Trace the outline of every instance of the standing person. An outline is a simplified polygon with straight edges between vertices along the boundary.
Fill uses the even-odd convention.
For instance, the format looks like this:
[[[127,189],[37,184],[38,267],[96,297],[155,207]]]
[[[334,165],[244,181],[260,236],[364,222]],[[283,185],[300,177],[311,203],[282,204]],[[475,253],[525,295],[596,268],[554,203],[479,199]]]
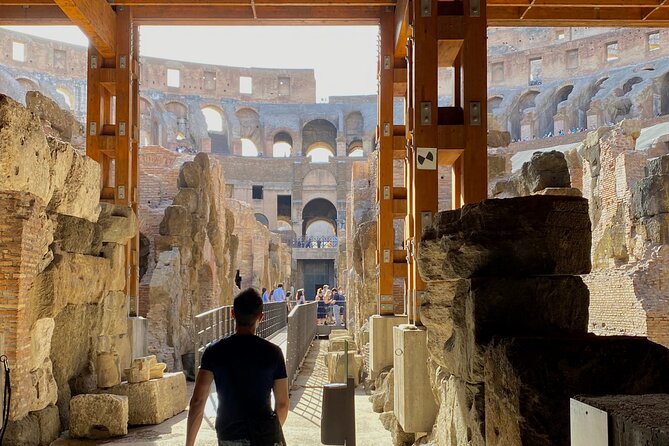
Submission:
[[[215,381],[218,398],[216,429],[219,446],[248,446],[252,444],[286,446],[281,429],[287,417],[289,404],[288,383],[284,357],[279,347],[255,335],[256,330],[263,317],[262,308],[262,298],[256,290],[248,287],[234,299],[232,314],[236,321],[235,334],[212,344],[204,351],[190,404],[187,423],[186,446],[194,446],[212,381]],[[275,407],[273,412],[270,402],[270,393],[274,393]]]
[[[277,283],[277,287],[273,292],[272,297],[274,302],[284,302],[286,301],[286,297],[285,293],[283,289],[283,284],[279,283],[278,285]]]
[[[317,311],[318,325],[324,325],[326,316],[326,310],[325,303],[323,299],[323,293],[322,288],[318,288],[315,298],[317,305]]]
[[[326,307],[326,323],[331,326],[333,319],[333,300],[331,299],[332,295],[332,291],[330,290],[328,285],[324,285],[323,296],[324,303]]]
[[[340,295],[337,288],[332,288],[332,299],[333,303],[332,305],[334,317],[334,322],[336,326],[341,326],[341,316]]]
[[[267,288],[263,287],[262,290],[262,299],[263,303],[268,303],[270,302],[270,298],[269,293],[267,290]]]
[[[298,289],[297,292],[296,297],[296,301],[298,305],[306,303],[305,302],[305,300],[304,289]]]

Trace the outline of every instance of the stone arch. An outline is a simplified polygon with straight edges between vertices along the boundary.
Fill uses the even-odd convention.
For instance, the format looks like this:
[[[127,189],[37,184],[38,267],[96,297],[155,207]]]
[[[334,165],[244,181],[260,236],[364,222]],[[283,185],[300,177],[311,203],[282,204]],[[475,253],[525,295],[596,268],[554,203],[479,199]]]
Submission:
[[[140,114],[140,146],[153,145],[160,145],[159,128],[159,124],[154,115],[154,105],[150,99],[140,96],[139,102]]]
[[[331,122],[324,119],[316,119],[306,123],[302,130],[302,141],[304,149],[303,155],[307,155],[309,151],[313,149],[315,144],[323,143],[329,147],[335,155],[336,151],[337,127]]]
[[[228,123],[224,110],[217,106],[213,105],[205,105],[200,109],[203,115],[207,128],[207,133],[211,142],[211,153],[218,154],[230,154],[230,135]]]
[[[165,103],[165,107],[166,111],[174,115],[176,118],[177,125],[176,140],[179,141],[183,140],[187,138],[189,134],[188,119],[188,107],[184,104],[178,101],[170,101]]]
[[[642,78],[638,76],[634,76],[626,81],[622,86],[619,92],[621,94],[617,94],[617,96],[624,96],[631,92],[633,86],[637,84],[642,82],[643,80]]]
[[[292,135],[288,132],[284,130],[279,130],[281,131],[276,132],[273,138],[272,153],[273,157],[287,157],[292,155],[294,144]]]
[[[303,187],[315,186],[322,187],[337,187],[337,182],[336,178],[329,170],[323,169],[313,169],[308,172],[304,177],[302,183]]]
[[[30,79],[26,77],[20,77],[16,78],[16,80],[24,89],[26,92],[29,91],[40,91],[40,87],[38,82],[32,79]]]
[[[74,111],[76,103],[74,94],[71,90],[63,86],[59,86],[54,89],[63,99],[68,107],[70,111]]]
[[[348,148],[351,143],[357,140],[361,140],[363,135],[364,127],[364,119],[361,112],[357,111],[354,111],[345,116],[345,121],[346,143]]]
[[[334,204],[329,200],[322,198],[316,198],[309,201],[304,207],[302,211],[302,235],[305,236],[307,228],[310,224],[316,221],[324,221],[332,225],[335,231],[336,236],[337,224],[337,210]]]
[[[268,228],[269,228],[269,220],[264,214],[260,213],[255,213],[255,220],[264,225]]]
[[[503,96],[499,95],[497,95],[489,98],[488,99],[488,109],[487,109],[489,113],[499,108],[503,100]]]
[[[329,237],[336,236],[336,225],[329,220],[325,219],[317,219],[310,220],[305,229],[305,237]]]
[[[263,133],[258,112],[251,108],[245,107],[237,110],[235,114],[238,120],[240,128],[240,139],[247,139],[253,142],[259,153],[264,155],[263,142]]]
[[[545,135],[551,132],[557,132],[558,130],[555,121],[555,116],[562,104],[566,102],[573,91],[575,87],[571,84],[567,84],[555,90],[555,93],[551,95],[549,103],[543,116],[541,127],[539,130],[540,135]],[[571,122],[566,126],[570,127]],[[564,123],[560,126],[564,128]]]
[[[539,95],[539,91],[534,90],[530,90],[520,95],[516,103],[517,104],[513,108],[509,119],[510,123],[510,128],[511,138],[514,140],[521,140],[521,126],[524,115],[527,109],[535,107],[536,105],[535,101],[537,96]]]
[[[578,115],[579,127],[585,128],[589,128],[588,121],[588,111],[590,110],[593,100],[600,90],[602,90],[604,82],[605,82],[610,78],[607,76],[600,78],[595,82],[589,86],[584,96],[585,100],[580,105]]]
[[[660,77],[659,87],[660,103],[660,107],[659,113],[663,115],[669,114],[669,71]]]
[[[335,149],[327,144],[321,142],[317,142],[308,147],[306,151],[306,156],[310,158],[310,162],[315,163],[328,163],[330,160],[330,158],[335,156]]]
[[[347,156],[352,157],[361,157],[365,155],[363,147],[363,143],[361,139],[357,139],[350,142],[347,147]]]

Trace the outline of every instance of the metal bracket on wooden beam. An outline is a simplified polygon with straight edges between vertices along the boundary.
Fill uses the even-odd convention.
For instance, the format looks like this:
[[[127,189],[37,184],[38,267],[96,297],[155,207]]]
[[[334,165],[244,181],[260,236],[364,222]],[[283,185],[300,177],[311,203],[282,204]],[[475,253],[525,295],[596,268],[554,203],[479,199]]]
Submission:
[[[97,134],[97,123],[95,122],[90,122],[89,125],[89,135],[92,136],[96,136]]]
[[[430,0],[421,0],[421,17],[431,17],[432,15],[432,1]]]
[[[391,250],[387,249],[384,249],[383,252],[383,263],[391,263],[392,259],[391,254]]]
[[[470,125],[475,126],[481,125],[481,103],[477,101],[473,101],[471,102],[470,103]]]
[[[432,123],[432,103],[430,102],[421,102],[420,107],[421,107],[420,114],[421,125],[431,125]]]
[[[97,69],[98,67],[98,56],[96,55],[92,55],[90,59],[90,68],[93,69]]]
[[[428,211],[424,211],[422,212],[421,213],[421,229],[423,230],[427,227],[431,226],[432,225],[433,215],[432,217],[432,212]]]
[[[384,59],[384,69],[388,70],[392,68],[392,61],[391,56],[387,55],[385,55],[383,61]]]
[[[126,55],[122,55],[119,59],[119,68],[122,69],[126,69],[127,67],[127,57]]]
[[[126,187],[123,185],[119,185],[117,188],[117,198],[121,200],[124,200],[126,197]]]
[[[386,185],[383,189],[383,198],[384,200],[388,200],[391,199],[391,187]]]
[[[383,135],[384,137],[388,137],[391,136],[391,128],[390,123],[387,123],[387,122],[383,124]]]
[[[119,122],[119,136],[126,136],[126,122]]]
[[[480,1],[481,0],[470,0],[469,5],[469,13],[470,17],[480,17],[481,12]]]

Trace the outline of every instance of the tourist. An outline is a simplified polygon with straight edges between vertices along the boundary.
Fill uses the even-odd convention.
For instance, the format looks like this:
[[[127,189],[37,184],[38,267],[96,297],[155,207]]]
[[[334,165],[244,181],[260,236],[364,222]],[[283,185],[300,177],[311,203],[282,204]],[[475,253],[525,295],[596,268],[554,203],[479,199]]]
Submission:
[[[332,293],[332,307],[334,318],[334,322],[336,326],[341,326],[341,312],[343,300],[343,295],[340,294],[336,288],[333,288]]]
[[[267,288],[263,287],[262,290],[262,297],[263,303],[269,303],[270,301],[270,297]]]
[[[317,303],[317,311],[318,325],[324,325],[326,316],[326,308],[325,303],[323,299],[323,289],[319,288],[315,296],[315,300]]]
[[[285,293],[283,289],[283,285],[284,284],[281,283],[277,284],[277,288],[273,291],[272,296],[272,300],[275,302],[286,302],[286,297]]]
[[[306,303],[305,302],[305,300],[304,289],[298,289],[296,293],[296,301],[298,305]]]
[[[262,317],[262,298],[255,289],[247,288],[234,299],[232,316],[236,319],[235,334],[212,344],[204,350],[190,405],[187,424],[186,446],[194,446],[202,420],[212,381],[216,383],[218,399],[217,417],[215,426],[220,446],[246,446],[253,444],[285,445],[281,428],[287,418],[289,405],[288,382],[284,357],[279,347],[255,335]],[[275,406],[274,412],[269,401],[273,391]]]
[[[333,314],[333,307],[332,292],[327,284],[322,287],[324,288],[323,297],[324,304],[326,308],[326,324],[331,325],[334,319]]]

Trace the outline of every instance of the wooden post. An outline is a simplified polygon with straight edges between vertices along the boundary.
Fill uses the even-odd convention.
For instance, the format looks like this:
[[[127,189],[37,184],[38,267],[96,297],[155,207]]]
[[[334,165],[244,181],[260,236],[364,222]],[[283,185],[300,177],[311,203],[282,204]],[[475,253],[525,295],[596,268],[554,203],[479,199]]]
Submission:
[[[462,51],[462,65],[465,138],[466,146],[462,158],[462,188],[463,204],[474,203],[487,199],[487,71],[486,0],[480,0],[476,1],[466,0],[462,3],[464,7],[464,39]]]
[[[377,200],[379,213],[377,223],[377,259],[379,266],[378,291],[378,315],[394,315],[393,295],[394,266],[393,191],[393,149],[394,143],[393,120],[394,46],[394,13],[387,12],[382,15],[380,22],[380,34],[381,46],[378,67],[379,72],[378,123],[377,131],[379,144],[378,163],[378,179]]]
[[[409,214],[413,224],[410,249],[412,304],[410,308],[410,320],[416,324],[420,324],[418,309],[421,305],[425,284],[420,276],[417,265],[417,252],[424,227],[430,224],[438,209],[438,102],[438,0],[413,1],[413,54],[409,56],[412,60],[411,70],[413,74],[412,115],[413,133],[410,145],[409,163],[411,168],[410,189],[406,191],[410,199]]]

